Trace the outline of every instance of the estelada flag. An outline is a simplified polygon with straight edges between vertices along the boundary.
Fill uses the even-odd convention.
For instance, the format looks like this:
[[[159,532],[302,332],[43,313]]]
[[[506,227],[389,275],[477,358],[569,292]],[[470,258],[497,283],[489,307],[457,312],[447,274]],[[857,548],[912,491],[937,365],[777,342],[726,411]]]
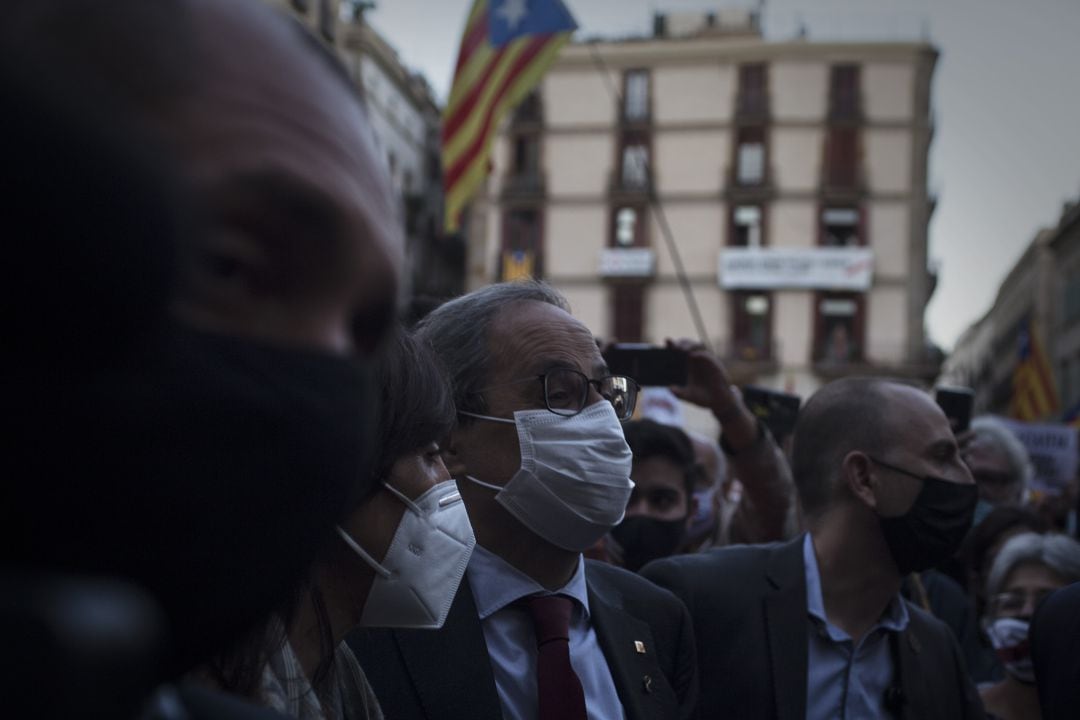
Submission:
[[[1058,411],[1058,399],[1053,375],[1030,317],[1020,325],[1018,336],[1018,356],[1012,379],[1012,394],[1010,402],[1010,415],[1017,419],[1027,421],[1037,421],[1056,415]]]
[[[534,88],[577,26],[562,0],[474,0],[462,38],[451,90],[443,115],[442,154],[446,231],[451,232],[458,230],[463,208],[482,183],[488,171],[492,142],[502,118]]]

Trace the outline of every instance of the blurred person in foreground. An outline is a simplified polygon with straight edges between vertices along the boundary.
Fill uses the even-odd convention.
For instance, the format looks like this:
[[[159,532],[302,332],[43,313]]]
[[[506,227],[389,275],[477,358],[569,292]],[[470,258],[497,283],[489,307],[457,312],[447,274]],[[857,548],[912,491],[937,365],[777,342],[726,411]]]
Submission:
[[[686,608],[670,593],[625,570],[581,557],[591,546],[622,519],[633,485],[630,479],[632,457],[620,424],[633,413],[638,387],[630,378],[610,375],[590,331],[570,314],[565,299],[548,285],[529,281],[491,285],[446,302],[418,324],[418,335],[430,342],[450,372],[459,418],[442,445],[444,458],[465,502],[478,542],[444,627],[438,631],[362,630],[347,637],[383,705],[397,718],[534,718],[554,720],[619,717],[692,717],[697,687],[692,634]]]
[[[1053,591],[1080,580],[1080,543],[1066,536],[1026,533],[1013,536],[1001,549],[994,561],[987,583],[988,606],[982,622],[1006,674],[1001,682],[979,688],[987,713],[1002,720],[1038,720],[1041,716],[1029,639],[1029,625],[1040,603]]]
[[[606,548],[609,559],[615,564],[634,572],[652,560],[676,554],[683,545],[697,506],[694,488],[701,471],[686,433],[676,427],[647,420],[625,422],[623,428],[627,443],[634,457],[630,477],[634,484],[623,520],[610,531]]]
[[[384,716],[355,656],[341,640],[354,626],[436,629],[442,626],[464,574],[475,541],[461,497],[444,466],[437,441],[450,429],[455,416],[448,380],[429,347],[402,329],[377,355],[372,374],[379,390],[378,409],[379,427],[370,477],[360,481],[363,493],[337,529],[337,538],[317,558],[305,587],[243,651],[221,659],[204,673],[212,683],[299,718],[348,718],[352,720],[375,720]]]
[[[910,572],[927,569],[954,551],[970,526],[977,493],[944,414],[924,392],[881,379],[847,378],[827,384],[808,401],[796,424],[793,443],[793,471],[809,533],[787,543],[725,548],[658,561],[646,566],[641,573],[684,599],[693,617],[702,677],[701,712],[708,716],[784,718],[884,717],[888,714],[922,718],[982,718],[977,691],[968,679],[956,640],[945,625],[900,597],[901,579]]]
[[[173,236],[123,224],[77,194],[58,196],[43,176],[33,208],[50,207],[20,223],[21,253],[32,259],[6,286],[13,308],[34,301],[36,325],[8,349],[18,362],[6,397],[21,421],[6,461],[14,468],[34,467],[35,478],[12,486],[17,572],[118,578],[147,593],[163,612],[169,651],[141,669],[155,682],[173,678],[239,642],[297,590],[369,471],[372,393],[366,357],[382,338],[393,316],[402,248],[393,195],[360,103],[331,57],[293,23],[255,0],[80,1],[18,0],[6,4],[0,49],[12,68],[32,69],[33,82],[82,112],[52,114],[69,122],[52,143],[94,123],[118,147],[137,146],[179,189],[165,205],[183,227]],[[62,653],[33,666],[43,647],[10,651],[24,659],[18,668],[43,675],[20,692],[34,691],[39,716],[93,713],[85,704],[85,677],[64,671],[76,658]],[[34,159],[60,179],[73,170],[70,159],[47,149]],[[95,171],[106,179],[114,167],[109,154],[100,153]],[[102,673],[101,694],[127,679]],[[38,232],[75,219],[55,235]],[[148,184],[136,174],[126,193]],[[97,665],[110,668],[108,651]]]

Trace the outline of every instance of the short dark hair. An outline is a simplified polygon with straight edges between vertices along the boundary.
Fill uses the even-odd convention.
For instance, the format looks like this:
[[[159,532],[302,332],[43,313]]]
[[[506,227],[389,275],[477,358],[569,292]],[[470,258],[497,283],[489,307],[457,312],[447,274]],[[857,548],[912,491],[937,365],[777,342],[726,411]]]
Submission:
[[[662,457],[668,459],[682,470],[688,500],[692,494],[701,470],[696,461],[691,441],[684,431],[674,426],[659,423],[652,420],[645,419],[624,422],[623,429],[626,440],[631,449],[635,462],[653,457]]]
[[[803,512],[808,517],[819,516],[835,498],[837,472],[844,457],[850,452],[858,450],[873,454],[881,452],[888,436],[887,390],[900,384],[882,378],[852,377],[833,381],[816,392],[804,406],[793,431],[792,470]]]
[[[991,548],[995,545],[1003,534],[1018,528],[1028,532],[1045,533],[1051,530],[1050,523],[1032,509],[1018,506],[1001,506],[993,509],[977,524],[969,532],[965,538],[958,554],[963,563],[971,570],[981,575],[989,571],[986,561]]]
[[[377,481],[360,497],[361,502],[379,487],[377,480],[386,477],[397,460],[445,437],[453,426],[455,411],[450,382],[443,365],[429,344],[404,328],[400,328],[377,354],[374,366],[375,383],[379,390],[377,425],[378,433],[377,455],[372,465],[373,479]]]

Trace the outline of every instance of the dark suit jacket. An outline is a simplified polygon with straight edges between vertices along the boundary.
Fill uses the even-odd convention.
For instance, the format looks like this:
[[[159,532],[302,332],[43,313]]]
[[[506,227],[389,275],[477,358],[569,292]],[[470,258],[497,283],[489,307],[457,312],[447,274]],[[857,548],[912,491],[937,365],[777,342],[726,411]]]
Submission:
[[[1029,636],[1043,720],[1063,720],[1067,718],[1076,718],[1080,711],[1080,606],[1080,583],[1075,583],[1051,594],[1037,610],[1031,624]]]
[[[586,572],[590,616],[628,720],[691,718],[698,692],[693,638],[687,609],[673,595],[626,571],[587,559]],[[358,659],[379,700],[386,717],[394,720],[499,719],[502,713],[484,637],[468,580],[462,583],[442,630],[356,630],[345,639]],[[645,653],[636,651],[635,641],[643,642]]]
[[[801,537],[785,543],[726,547],[701,554],[668,558],[648,564],[641,574],[684,599],[692,617],[697,645],[701,691],[698,714],[703,718],[771,718],[777,720],[804,720],[807,706],[808,619]],[[966,675],[958,645],[946,626],[909,603],[910,625],[898,640],[904,703],[903,717],[913,720],[955,720],[984,717],[979,697]]]

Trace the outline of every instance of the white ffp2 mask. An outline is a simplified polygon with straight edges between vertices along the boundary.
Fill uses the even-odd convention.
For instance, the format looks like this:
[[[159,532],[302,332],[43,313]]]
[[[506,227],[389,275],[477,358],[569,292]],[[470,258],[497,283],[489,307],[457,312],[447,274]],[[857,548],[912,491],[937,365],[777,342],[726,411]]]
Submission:
[[[505,486],[500,487],[466,475],[471,482],[497,491],[495,499],[520,522],[542,538],[563,549],[578,552],[586,550],[622,520],[633,486],[630,476],[632,455],[613,407],[607,401],[599,401],[572,417],[559,416],[546,410],[516,411],[513,420],[462,412],[472,417],[516,425],[522,466]]]
[[[475,545],[475,539],[465,507],[453,480],[437,484],[414,501],[386,483],[386,488],[407,506],[383,561],[378,562],[341,528],[337,528],[339,535],[376,573],[361,615],[360,626],[369,627],[437,629],[443,626]]]

